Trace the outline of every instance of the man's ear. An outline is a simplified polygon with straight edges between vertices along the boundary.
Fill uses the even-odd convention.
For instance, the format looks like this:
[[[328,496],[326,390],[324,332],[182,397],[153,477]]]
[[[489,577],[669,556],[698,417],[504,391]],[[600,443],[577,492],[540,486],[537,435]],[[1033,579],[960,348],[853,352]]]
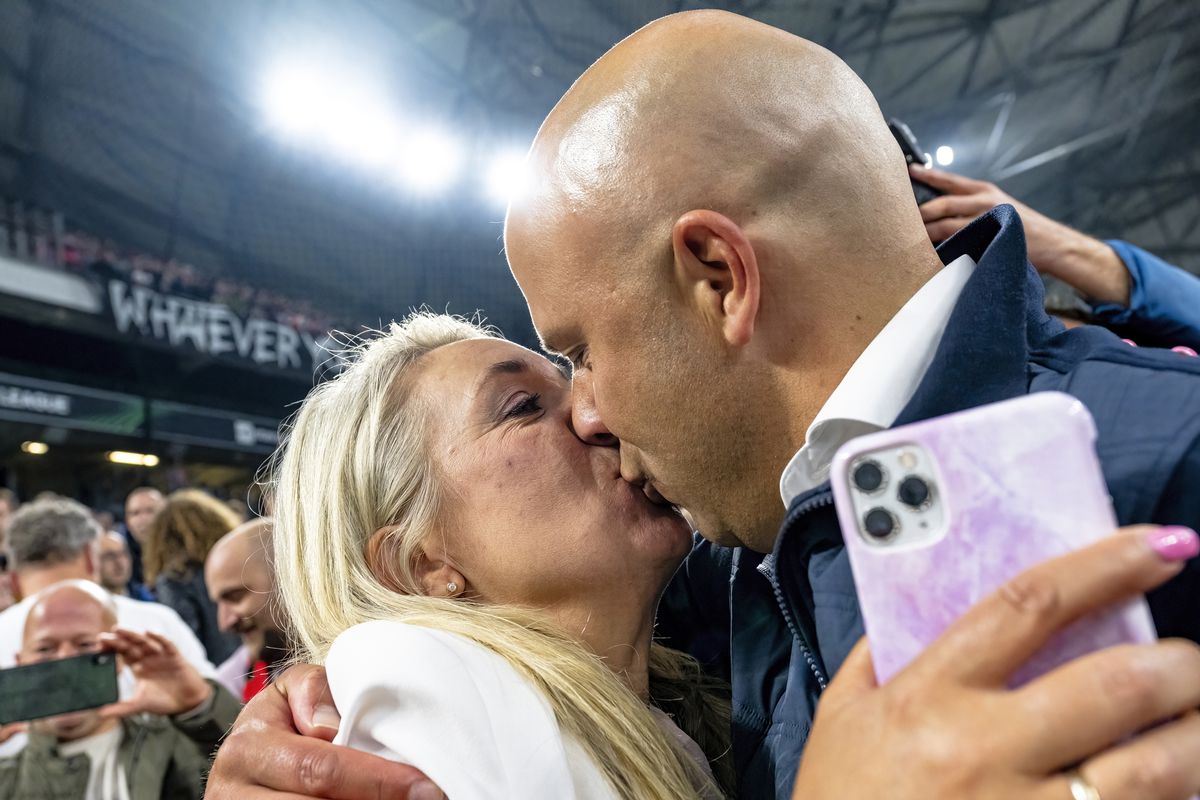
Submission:
[[[744,347],[753,337],[760,302],[761,282],[755,251],[742,229],[725,215],[709,210],[692,210],[682,215],[673,225],[672,242],[677,282],[703,315],[720,328],[723,337],[731,346]]]
[[[445,554],[441,550],[439,538],[435,535],[427,536],[418,549],[412,569],[417,587],[406,586],[400,576],[402,572],[396,568],[395,559],[399,556],[392,539],[393,527],[385,527],[376,531],[367,543],[366,554],[368,568],[381,583],[393,591],[404,594],[416,593],[432,597],[455,597],[463,595],[467,590],[467,582],[464,575],[447,561]]]

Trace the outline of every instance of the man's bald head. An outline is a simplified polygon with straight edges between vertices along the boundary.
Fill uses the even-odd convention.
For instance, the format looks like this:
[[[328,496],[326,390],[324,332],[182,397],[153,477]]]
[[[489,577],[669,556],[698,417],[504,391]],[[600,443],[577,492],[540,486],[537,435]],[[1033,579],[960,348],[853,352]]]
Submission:
[[[78,633],[90,633],[94,636],[111,629],[117,622],[117,610],[111,595],[91,580],[69,580],[52,585],[37,594],[26,619],[23,637],[25,651],[53,632],[56,638],[64,631],[68,630]]]
[[[575,427],[585,439],[621,441],[622,472],[629,480],[650,482],[668,499],[689,509],[702,533],[727,544],[746,543],[769,550],[780,515],[777,490],[778,474],[803,441],[807,425],[854,360],[894,313],[941,266],[921,223],[902,155],[868,89],[836,55],[790,34],[723,11],[677,14],[652,23],[618,44],[585,72],[550,113],[530,150],[530,186],[510,209],[505,234],[507,255],[544,344],[575,362]]]
[[[272,524],[271,519],[256,519],[234,528],[214,545],[205,561],[205,579],[211,599],[216,603],[219,628],[237,632],[249,644],[260,645],[264,631],[283,633],[283,628],[275,599],[274,580],[270,561]]]
[[[647,238],[663,240],[663,228],[692,208],[714,209],[743,223],[763,214],[785,214],[806,236],[845,250],[895,245],[898,226],[910,229],[915,239],[921,235],[904,161],[870,91],[845,63],[820,46],[770,26],[726,12],[702,11],[673,15],[647,25],[610,50],[578,79],[542,124],[530,154],[533,179],[526,197],[516,200],[510,214],[510,229],[603,221],[610,237],[632,244]],[[863,219],[874,219],[877,236],[863,236]]]

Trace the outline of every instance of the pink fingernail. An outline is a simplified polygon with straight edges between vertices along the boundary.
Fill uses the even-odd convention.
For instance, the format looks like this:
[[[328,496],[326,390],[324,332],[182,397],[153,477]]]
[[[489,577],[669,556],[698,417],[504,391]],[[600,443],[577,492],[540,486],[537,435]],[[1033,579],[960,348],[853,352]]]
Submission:
[[[1200,553],[1200,538],[1194,530],[1183,526],[1164,526],[1151,531],[1148,535],[1148,541],[1150,545],[1164,560],[1173,562],[1186,560],[1194,557]]]
[[[1121,341],[1129,345],[1134,347],[1138,347],[1137,343],[1132,340],[1124,337]]]
[[[1176,346],[1171,348],[1172,352],[1174,352],[1193,357],[1198,355],[1196,351],[1189,347],[1180,345],[1182,346]]]

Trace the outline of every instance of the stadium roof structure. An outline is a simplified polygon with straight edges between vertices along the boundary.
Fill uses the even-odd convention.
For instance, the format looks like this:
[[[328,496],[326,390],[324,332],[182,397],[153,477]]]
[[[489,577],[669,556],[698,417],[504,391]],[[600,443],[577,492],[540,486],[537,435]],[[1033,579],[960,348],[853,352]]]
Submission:
[[[699,4],[645,0],[215,0],[202,3],[163,3],[156,0],[8,0],[0,12],[0,192],[60,210],[80,226],[164,258],[175,257],[261,285],[315,296],[337,313],[374,324],[420,304],[467,313],[480,308],[509,334],[532,341],[522,300],[505,267],[500,238],[503,208],[481,198],[477,183],[488,153],[497,146],[527,146],[541,118],[575,77],[606,48],[651,19]],[[955,150],[954,171],[991,179],[1040,210],[1092,233],[1127,238],[1197,272],[1200,266],[1200,4],[1173,0],[749,0],[706,5],[743,13],[823,44],[846,59],[874,90],[885,112],[907,121],[928,149],[947,143]],[[435,121],[464,139],[471,165],[453,188],[437,195],[407,193],[384,175],[281,142],[263,123],[258,78],[275,58],[310,56],[320,69],[333,49],[375,78],[409,125]]]

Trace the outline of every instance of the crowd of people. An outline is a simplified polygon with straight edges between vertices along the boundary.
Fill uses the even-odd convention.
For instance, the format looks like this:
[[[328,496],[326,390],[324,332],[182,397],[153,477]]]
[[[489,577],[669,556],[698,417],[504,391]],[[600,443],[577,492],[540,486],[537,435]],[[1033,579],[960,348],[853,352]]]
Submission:
[[[122,659],[120,699],[112,705],[0,729],[0,795],[43,797],[51,774],[53,797],[366,798],[664,798],[1184,800],[1200,793],[1200,332],[1200,279],[1127,242],[1101,241],[1043,216],[990,184],[904,163],[871,94],[842,61],[813,43],[728,13],[692,12],[661,19],[615,46],[575,83],[543,123],[529,155],[533,189],[508,209],[504,249],[545,348],[571,369],[459,317],[414,313],[346,354],[344,368],[312,389],[292,420],[262,488],[271,516],[245,520],[203,491],[136,489],[110,531],[78,502],[48,495],[18,507],[11,492],[0,497],[12,605],[0,613],[0,667],[107,650]],[[856,436],[1048,390],[1073,395],[1094,418],[1097,455],[1120,529],[1093,545],[1028,569],[986,596],[885,684],[877,682],[829,476],[836,450]],[[1160,641],[1097,648],[1025,682],[1014,679],[1028,660],[1077,620],[1145,594]],[[1047,309],[1040,274],[1066,284],[1080,302]],[[941,194],[917,207],[913,177]]]
[[[210,271],[176,259],[163,259],[131,249],[65,224],[59,215],[34,207],[28,207],[20,201],[0,197],[0,255],[10,255],[48,266],[59,267],[91,279],[103,280],[117,278],[169,295],[224,305],[240,317],[267,319],[319,337],[338,327],[340,321],[307,298],[295,297]]]

